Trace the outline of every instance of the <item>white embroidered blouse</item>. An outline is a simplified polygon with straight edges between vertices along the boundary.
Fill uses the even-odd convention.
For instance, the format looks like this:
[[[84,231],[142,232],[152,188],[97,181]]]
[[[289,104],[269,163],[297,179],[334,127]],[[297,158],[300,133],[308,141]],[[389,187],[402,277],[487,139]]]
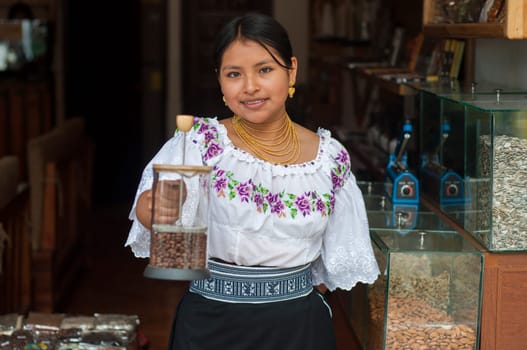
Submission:
[[[351,170],[349,153],[326,129],[318,129],[320,140],[316,159],[302,164],[278,165],[261,160],[238,148],[230,141],[225,127],[215,118],[196,118],[193,128],[185,134],[177,131],[145,167],[129,217],[133,222],[125,245],[130,246],[136,257],[149,257],[150,241],[150,231],[140,224],[135,215],[136,202],[140,194],[151,187],[153,181],[152,164],[182,164],[182,154],[183,134],[186,138],[185,164],[212,166],[208,221],[208,256],[245,266],[293,267],[312,262],[313,285],[324,284],[330,291],[338,288],[350,290],[357,282],[373,283],[379,274],[379,269],[372,250],[364,201]]]

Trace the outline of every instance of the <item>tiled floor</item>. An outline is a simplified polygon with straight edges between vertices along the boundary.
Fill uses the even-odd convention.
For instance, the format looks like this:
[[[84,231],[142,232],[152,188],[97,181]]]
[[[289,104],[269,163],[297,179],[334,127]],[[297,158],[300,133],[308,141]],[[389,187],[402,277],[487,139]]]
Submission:
[[[96,312],[103,313],[118,313],[139,315],[141,322],[141,328],[149,343],[149,350],[161,350],[167,348],[169,333],[173,314],[180,297],[187,287],[186,282],[179,282],[150,279],[143,277],[143,271],[147,263],[147,259],[136,259],[129,249],[124,246],[130,223],[127,218],[129,208],[125,205],[121,206],[117,205],[112,207],[95,209],[91,223],[93,235],[86,252],[89,263],[86,270],[80,277],[77,285],[69,301],[62,311],[65,312],[89,315]],[[332,303],[339,350],[351,350],[358,349],[348,325],[344,320],[342,310],[330,294],[329,298]]]

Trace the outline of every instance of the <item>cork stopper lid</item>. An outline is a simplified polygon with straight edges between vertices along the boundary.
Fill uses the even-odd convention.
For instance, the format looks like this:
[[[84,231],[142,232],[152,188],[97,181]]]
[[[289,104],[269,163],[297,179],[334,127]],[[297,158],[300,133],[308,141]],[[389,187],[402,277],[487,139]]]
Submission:
[[[176,116],[176,125],[179,130],[184,132],[188,132],[192,127],[194,123],[194,116],[190,115],[185,115],[181,114]]]

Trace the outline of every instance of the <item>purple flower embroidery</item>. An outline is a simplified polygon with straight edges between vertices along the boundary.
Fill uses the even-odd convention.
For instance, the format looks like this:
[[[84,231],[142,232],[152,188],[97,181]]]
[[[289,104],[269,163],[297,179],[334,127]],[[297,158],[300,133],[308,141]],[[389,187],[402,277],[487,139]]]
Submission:
[[[197,135],[203,135],[203,141],[191,140],[195,143],[202,142],[203,148],[203,159],[208,160],[219,155],[223,150],[218,140],[218,132],[215,127],[211,127],[207,118],[196,118],[194,126]]]
[[[341,150],[337,156],[336,159],[338,162],[342,163],[347,167],[350,161],[348,153],[344,150]]]
[[[283,211],[284,207],[285,207],[278,194],[273,194],[269,193],[265,198],[269,204],[272,213],[279,214]]]
[[[208,143],[216,138],[216,135],[213,133],[209,131],[208,131],[204,133],[204,138],[206,143]]]
[[[332,193],[330,199],[330,208],[332,212],[334,209],[335,201],[335,197],[334,193]]]
[[[230,200],[237,200],[241,203],[250,203],[254,205],[258,213],[270,213],[280,218],[288,217],[294,219],[301,213],[304,218],[315,213],[325,216],[330,215],[334,208],[335,202],[335,191],[345,182],[345,178],[341,173],[346,172],[346,168],[342,166],[338,166],[332,170],[331,176],[334,185],[333,190],[329,193],[320,194],[315,191],[308,191],[299,195],[283,192],[273,193],[260,184],[256,184],[250,179],[244,182],[240,182],[234,179],[234,174],[229,171],[221,170],[218,166],[214,166],[214,171],[212,181],[212,185],[218,197],[224,198]]]
[[[215,174],[213,178],[213,186],[216,192],[219,197],[227,198],[225,194],[225,189],[230,189],[230,194],[228,198],[232,199],[237,198],[240,202],[251,203],[255,204],[257,212],[261,213],[270,210],[271,213],[280,217],[284,217],[289,216],[295,219],[297,211],[305,217],[315,212],[319,212],[323,216],[329,215],[333,209],[335,200],[333,190],[331,193],[320,195],[315,191],[310,191],[298,196],[293,194],[281,193],[271,193],[267,189],[255,184],[250,180],[240,183],[236,181],[232,178],[233,174],[220,169],[216,166],[214,166]],[[287,197],[287,200],[282,199]]]
[[[295,201],[295,205],[299,210],[302,214],[304,216],[310,215],[311,214],[311,210],[310,201],[308,197],[303,195],[298,197]]]
[[[262,207],[264,203],[264,198],[261,193],[256,193],[254,196],[254,201],[257,207]]]
[[[322,213],[325,213],[326,207],[325,203],[324,202],[321,198],[318,198],[317,197],[315,207],[316,205],[316,210]]]
[[[199,130],[198,128],[197,134],[201,134],[207,131],[208,129],[209,131],[209,125],[207,123],[201,122],[199,125]]]
[[[279,200],[279,195],[277,194],[268,193],[265,197],[265,198],[269,204],[271,204]]]
[[[219,192],[225,190],[227,187],[227,178],[223,177],[222,178],[219,174],[214,183],[214,187],[217,192]]]
[[[207,145],[209,146],[206,150],[206,152],[204,156],[204,159],[207,160],[212,158],[216,156],[222,152],[222,149],[218,143],[215,143],[211,142]]]
[[[249,202],[250,195],[251,191],[251,186],[247,183],[240,183],[236,188],[237,192],[240,197],[240,201],[245,202]]]
[[[282,213],[285,207],[283,203],[284,202],[279,201],[277,202],[275,202],[270,205],[271,209],[271,212],[275,214],[280,214],[282,217],[283,215],[283,213]]]
[[[334,172],[336,171],[332,171],[331,174],[333,186],[336,189],[341,188],[343,185],[343,178],[337,174]]]

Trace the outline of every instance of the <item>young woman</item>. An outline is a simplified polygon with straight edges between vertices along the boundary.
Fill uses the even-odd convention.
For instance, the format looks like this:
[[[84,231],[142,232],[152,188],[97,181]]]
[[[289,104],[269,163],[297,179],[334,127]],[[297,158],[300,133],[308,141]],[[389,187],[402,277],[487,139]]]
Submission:
[[[225,102],[234,116],[220,121],[215,118],[195,117],[193,128],[184,135],[178,130],[145,168],[130,215],[133,224],[127,242],[137,257],[149,256],[149,235],[152,176],[151,169],[154,163],[181,164],[180,146],[183,137],[187,137],[185,163],[213,166],[209,199],[208,243],[210,279],[191,281],[189,292],[182,298],[176,313],[170,345],[171,349],[293,349],[306,350],[335,349],[336,345],[330,308],[321,292],[338,288],[349,290],[358,282],[371,283],[378,277],[379,270],[372,251],[363,199],[350,168],[350,158],[345,148],[333,138],[327,130],[320,129],[315,133],[291,121],[286,109],[286,100],[293,97],[298,64],[285,29],[271,17],[253,14],[232,19],[219,34],[214,51],[217,76]]]

